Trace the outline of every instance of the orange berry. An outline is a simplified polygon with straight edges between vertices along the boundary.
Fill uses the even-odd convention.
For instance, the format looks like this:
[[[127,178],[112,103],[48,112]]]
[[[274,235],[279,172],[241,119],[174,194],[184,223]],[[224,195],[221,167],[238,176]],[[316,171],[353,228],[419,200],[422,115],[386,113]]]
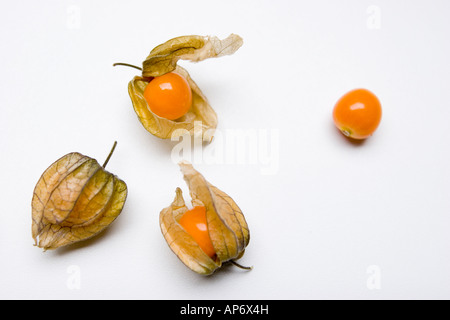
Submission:
[[[336,126],[345,136],[355,139],[365,139],[372,135],[378,127],[381,120],[382,110],[379,99],[371,92],[365,89],[356,89],[347,93],[339,99],[334,108],[333,113],[333,119]]]
[[[179,224],[184,228],[186,232],[190,234],[198,244],[203,251],[210,257],[213,258],[215,255],[215,250],[212,244],[209,234],[206,217],[206,208],[203,206],[197,206],[192,209],[184,213],[180,220],[179,219]]]
[[[185,78],[178,74],[173,72],[171,72],[152,79],[146,87],[144,91],[144,97],[148,104],[151,111],[160,117],[172,120],[178,119],[187,113],[191,106],[192,102],[192,93],[189,84]]]

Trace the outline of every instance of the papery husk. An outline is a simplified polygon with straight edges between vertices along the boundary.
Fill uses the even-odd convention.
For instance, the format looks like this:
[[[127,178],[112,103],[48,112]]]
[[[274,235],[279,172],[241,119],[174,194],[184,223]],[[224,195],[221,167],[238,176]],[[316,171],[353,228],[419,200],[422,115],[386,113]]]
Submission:
[[[205,275],[212,274],[216,269],[220,268],[223,263],[241,258],[250,239],[249,229],[243,214],[235,202],[225,193],[209,183],[192,165],[186,162],[181,162],[180,167],[189,188],[193,206],[206,206],[206,217],[210,238],[216,253],[215,260],[206,255],[195,241],[177,222],[188,209],[185,204],[181,190],[177,187],[175,199],[171,205],[160,212],[160,223],[162,232],[167,242],[172,250],[184,264],[197,273]]]
[[[192,103],[191,107],[183,117],[175,120],[171,120],[160,117],[151,111],[144,96],[145,89],[149,82],[149,79],[138,76],[134,77],[132,81],[129,82],[128,89],[134,109],[140,121],[146,130],[159,138],[166,139],[178,137],[187,134],[194,135],[194,124],[197,131],[201,128],[202,140],[209,142],[213,139],[214,130],[217,126],[218,120],[217,115],[210,105],[207,99],[185,69],[177,65],[175,72],[183,76],[188,82],[190,86],[192,94]]]
[[[164,236],[171,249],[186,266],[195,272],[201,274],[208,275],[212,273],[221,266],[221,260],[210,258],[200,247],[195,241],[182,227],[178,222],[184,213],[189,210],[184,201],[181,189],[177,187],[175,198],[171,205],[160,212],[160,225],[162,233]]]
[[[187,134],[194,135],[194,122],[201,123],[203,141],[210,142],[218,123],[217,116],[204,95],[186,70],[176,64],[180,59],[196,62],[211,58],[219,57],[232,54],[242,46],[243,42],[242,38],[232,33],[230,36],[221,40],[216,37],[192,35],[174,38],[154,48],[143,63],[142,76],[136,76],[130,82],[128,88],[135,112],[145,129],[154,135],[162,139],[175,138]],[[178,119],[170,120],[158,116],[151,111],[143,95],[146,86],[154,77],[161,76],[170,72],[175,72],[185,77],[191,87],[192,95],[192,105],[186,115]]]
[[[57,248],[90,238],[102,231],[114,221],[121,212],[127,196],[127,187],[124,181],[104,169],[96,160],[75,152],[66,155],[55,162],[43,173],[35,187],[32,200],[32,236],[37,246],[45,250]]]
[[[242,46],[243,42],[241,37],[232,33],[230,36],[222,40],[214,36],[203,36],[193,35],[177,37],[170,40],[154,48],[143,63],[143,77],[156,77],[175,70],[177,65],[178,60],[188,60],[194,62],[198,62],[210,58],[221,57],[226,55],[230,55],[237,51]]]

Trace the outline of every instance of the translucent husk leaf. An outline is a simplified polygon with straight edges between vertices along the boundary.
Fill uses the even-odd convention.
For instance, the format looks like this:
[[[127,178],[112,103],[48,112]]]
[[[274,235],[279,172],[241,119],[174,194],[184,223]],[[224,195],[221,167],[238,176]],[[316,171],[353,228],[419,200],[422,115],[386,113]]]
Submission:
[[[52,164],[41,176],[34,190],[32,201],[32,236],[37,246],[45,250],[54,249],[87,239],[99,233],[115,220],[122,210],[127,194],[127,185],[116,176],[108,172],[93,159],[78,153],[69,153]]]
[[[177,65],[177,61],[181,59],[196,62],[211,58],[219,57],[232,54],[238,50],[242,45],[243,41],[241,37],[232,33],[231,35],[222,40],[214,36],[205,36],[191,35],[174,38],[154,48],[143,63],[143,77],[153,77],[160,76],[166,73],[174,71]]]
[[[154,48],[143,63],[142,76],[137,76],[130,81],[128,89],[133,105],[134,109],[145,129],[154,135],[160,138],[166,139],[183,135],[187,133],[194,135],[194,122],[200,122],[202,127],[203,140],[209,142],[213,139],[214,130],[217,126],[217,116],[204,95],[199,88],[191,78],[186,70],[176,64],[181,59],[196,62],[210,58],[219,57],[232,54],[242,46],[243,42],[242,38],[237,35],[231,34],[230,36],[222,40],[215,37],[194,35],[178,37],[170,40]],[[191,87],[193,99],[191,108],[185,116],[175,120],[169,120],[158,116],[151,111],[143,95],[146,85],[155,77],[160,76],[173,71],[178,73],[186,78]]]
[[[184,77],[188,82],[191,88],[192,94],[192,105],[186,115],[176,120],[170,120],[158,116],[151,111],[143,94],[145,89],[149,82],[149,79],[138,76],[134,77],[129,83],[128,90],[132,101],[133,107],[140,121],[146,130],[158,137],[165,139],[182,136],[188,132],[192,135],[194,134],[194,122],[197,129],[201,124],[202,139],[209,142],[212,140],[213,134],[218,122],[216,113],[211,107],[208,101],[195,82],[191,78],[186,70],[179,66],[177,66],[175,71]]]
[[[180,167],[189,188],[193,206],[201,205],[206,207],[206,214],[209,233],[216,255],[215,261],[204,253],[194,240],[177,222],[188,209],[185,205],[181,190],[177,187],[175,201],[167,208],[163,209],[160,215],[161,230],[172,251],[179,257],[182,262],[192,270],[201,274],[211,274],[225,262],[241,258],[250,239],[249,229],[243,214],[235,202],[225,193],[212,185],[197,171],[189,163],[181,162]]]
[[[221,266],[221,262],[217,259],[213,260],[205,253],[195,241],[178,223],[178,222],[181,217],[188,209],[183,198],[181,189],[177,188],[175,198],[171,205],[160,212],[160,223],[162,234],[172,250],[185,265],[192,270],[200,274],[208,275],[212,273]]]

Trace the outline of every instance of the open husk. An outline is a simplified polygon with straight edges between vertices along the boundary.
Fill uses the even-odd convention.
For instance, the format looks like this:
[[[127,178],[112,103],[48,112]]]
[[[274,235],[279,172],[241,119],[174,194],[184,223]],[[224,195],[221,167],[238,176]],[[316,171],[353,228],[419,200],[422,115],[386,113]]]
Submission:
[[[214,36],[203,36],[193,35],[177,37],[170,40],[154,48],[143,63],[143,77],[156,77],[175,70],[178,60],[188,60],[194,62],[198,62],[209,58],[220,57],[233,54],[242,46],[243,42],[242,38],[234,33],[222,40]]]
[[[207,223],[211,241],[216,253],[214,259],[210,258],[195,241],[182,227],[178,222],[184,213],[189,210],[184,201],[181,189],[177,187],[175,198],[171,205],[160,212],[160,224],[162,233],[170,248],[187,267],[200,274],[207,275],[211,274],[223,264],[228,261],[233,262],[242,257],[250,239],[249,229],[244,216],[242,212],[232,198],[225,193],[209,183],[192,165],[186,162],[181,162],[180,167],[189,188],[193,206],[205,206]]]
[[[165,139],[181,136],[187,133],[194,135],[194,122],[201,122],[204,141],[210,142],[213,137],[213,133],[218,124],[217,116],[204,95],[186,70],[176,64],[180,59],[196,62],[211,58],[232,54],[242,46],[243,42],[242,38],[233,34],[222,40],[216,37],[192,35],[174,38],[154,48],[143,63],[142,75],[134,77],[129,83],[128,90],[135,112],[145,129],[157,137]],[[146,86],[154,77],[161,76],[172,71],[178,73],[186,78],[191,88],[192,94],[192,105],[187,114],[177,120],[169,120],[158,116],[151,111],[143,95]]]
[[[168,139],[186,134],[186,129],[192,136],[194,133],[194,123],[196,123],[196,129],[201,124],[202,140],[209,142],[212,140],[214,131],[218,124],[217,115],[208,102],[206,98],[196,84],[191,78],[186,70],[179,66],[177,66],[175,71],[186,79],[190,86],[192,94],[192,105],[187,114],[180,118],[175,120],[171,120],[160,117],[152,112],[148,106],[148,104],[144,97],[144,91],[149,82],[147,78],[136,76],[129,82],[128,89],[134,109],[142,125],[151,133],[159,138]]]
[[[75,152],[66,155],[55,162],[43,173],[35,187],[32,200],[32,236],[37,246],[45,250],[54,249],[87,239],[99,233],[112,223],[122,211],[127,195],[127,187],[124,181],[104,169],[106,162],[102,168],[96,160]]]

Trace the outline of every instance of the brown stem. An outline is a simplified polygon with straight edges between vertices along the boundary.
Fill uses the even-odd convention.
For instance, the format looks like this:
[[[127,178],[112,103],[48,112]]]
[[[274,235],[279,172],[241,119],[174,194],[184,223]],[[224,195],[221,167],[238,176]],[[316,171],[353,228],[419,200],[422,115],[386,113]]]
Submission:
[[[113,66],[118,66],[118,65],[122,66],[126,66],[134,68],[142,71],[142,68],[141,68],[137,66],[125,63],[114,63]]]
[[[234,260],[230,260],[231,263],[236,266],[242,269],[247,270],[252,270],[253,268],[253,266],[249,267],[243,266],[239,264]]]
[[[103,165],[103,168],[105,168],[111,157],[116,147],[117,143],[117,141],[115,141],[111,150],[108,156]]]

